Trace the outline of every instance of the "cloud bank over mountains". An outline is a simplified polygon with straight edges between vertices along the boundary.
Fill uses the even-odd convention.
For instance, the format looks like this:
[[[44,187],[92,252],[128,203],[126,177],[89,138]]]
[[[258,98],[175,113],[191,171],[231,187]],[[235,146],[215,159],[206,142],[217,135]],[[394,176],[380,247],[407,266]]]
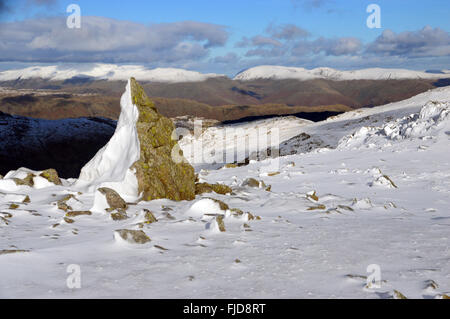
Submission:
[[[300,66],[310,68],[326,66],[344,69],[373,67],[432,68],[446,68],[450,62],[450,33],[438,27],[425,26],[421,29],[397,33],[387,28],[369,44],[354,36],[334,37],[314,36],[310,30],[294,24],[270,24],[259,34],[242,36],[239,40],[235,38],[231,27],[224,25],[194,21],[148,24],[95,16],[82,16],[82,27],[78,29],[69,29],[66,25],[66,17],[43,17],[10,22],[0,22],[0,62],[12,62],[53,63],[63,62],[80,63],[94,62],[99,63],[123,63],[144,64],[150,67],[170,67],[191,69],[203,72],[225,73],[230,75],[247,68],[259,65],[273,65]],[[313,8],[322,7],[330,1],[292,1]],[[55,1],[47,0],[26,0],[43,5],[50,5]],[[7,10],[9,2],[0,0],[0,9]]]

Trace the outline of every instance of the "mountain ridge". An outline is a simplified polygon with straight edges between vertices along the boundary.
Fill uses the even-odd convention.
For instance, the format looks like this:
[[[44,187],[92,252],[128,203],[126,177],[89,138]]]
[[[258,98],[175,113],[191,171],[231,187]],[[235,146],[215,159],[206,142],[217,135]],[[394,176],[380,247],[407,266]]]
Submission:
[[[224,74],[206,73],[178,68],[164,68],[160,67],[151,69],[141,65],[125,65],[98,63],[83,63],[79,64],[71,64],[67,66],[55,65],[44,65],[4,70],[0,72],[0,81],[8,81],[39,78],[55,81],[67,80],[78,81],[100,80],[117,81],[126,81],[131,75],[140,81],[148,81],[162,83],[174,83],[201,82],[213,78],[219,78],[223,77],[235,80],[245,81],[259,79],[296,79],[300,80],[325,79],[338,81],[343,80],[363,80],[400,79],[437,79],[450,77],[450,70],[432,70],[435,72],[420,71],[405,69],[381,68],[371,68],[355,70],[339,70],[327,67],[308,69],[300,67],[293,67],[270,65],[262,65],[245,69],[241,71],[231,78]]]

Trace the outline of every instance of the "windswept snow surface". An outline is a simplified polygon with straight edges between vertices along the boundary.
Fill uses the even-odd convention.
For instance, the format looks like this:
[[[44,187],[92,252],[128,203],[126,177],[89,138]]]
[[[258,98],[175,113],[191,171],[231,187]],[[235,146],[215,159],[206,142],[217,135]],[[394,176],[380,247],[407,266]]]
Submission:
[[[450,120],[449,116],[450,88],[440,88],[406,100],[377,108],[354,111],[316,124],[287,118],[239,124],[247,135],[253,126],[279,129],[287,144],[282,144],[282,150],[291,152],[297,149],[304,153],[251,162],[246,166],[219,169],[211,163],[195,164],[201,181],[225,183],[233,188],[233,195],[204,194],[192,201],[175,202],[167,200],[140,202],[128,208],[129,219],[113,222],[106,213],[75,217],[73,224],[63,220],[64,213],[53,204],[68,194],[76,196],[70,203],[77,210],[91,209],[94,201],[93,192],[79,193],[64,180],[64,186],[52,186],[41,189],[20,186],[10,189],[11,179],[0,180],[0,297],[73,298],[109,297],[138,298],[393,298],[396,290],[409,298],[439,298],[450,293]],[[153,241],[142,245],[124,244],[113,239],[116,229],[142,229]],[[81,288],[67,288],[68,266],[73,264],[81,266]],[[220,142],[215,141],[219,128],[205,130],[203,137],[209,148],[220,152]],[[145,208],[154,212],[158,222],[138,227],[138,223],[144,221]],[[368,285],[366,279],[379,266],[380,286]],[[245,186],[247,177],[261,180],[272,189]],[[306,153],[305,146],[311,139],[323,141]],[[184,148],[199,137],[186,136],[182,142]],[[219,199],[229,205],[229,211],[209,198]],[[221,232],[217,215],[222,215],[226,232]],[[25,194],[31,198],[28,204],[22,203]],[[6,254],[2,250],[23,250]],[[242,209],[242,215],[235,212],[233,208]],[[14,210],[10,204],[20,205]]]
[[[264,66],[258,66],[241,72],[234,77],[234,80],[240,80],[245,81],[259,79],[275,79],[279,80],[284,79],[312,80],[313,79],[346,80],[376,80],[399,79],[425,79],[450,78],[450,72],[446,71],[442,71],[442,73],[431,73],[402,69],[390,69],[376,68],[347,71],[342,71],[323,67],[310,70],[302,68],[295,67],[273,66],[268,65]]]
[[[18,79],[23,79],[40,78],[57,81],[70,79],[74,77],[84,77],[96,79],[117,80],[125,81],[134,76],[139,81],[147,81],[168,83],[185,82],[200,82],[211,78],[223,76],[218,74],[204,74],[194,71],[172,68],[163,68],[149,69],[144,66],[136,65],[120,65],[110,64],[94,63],[92,64],[73,64],[69,66],[55,65],[35,66],[18,69],[0,71],[0,81],[10,81]]]

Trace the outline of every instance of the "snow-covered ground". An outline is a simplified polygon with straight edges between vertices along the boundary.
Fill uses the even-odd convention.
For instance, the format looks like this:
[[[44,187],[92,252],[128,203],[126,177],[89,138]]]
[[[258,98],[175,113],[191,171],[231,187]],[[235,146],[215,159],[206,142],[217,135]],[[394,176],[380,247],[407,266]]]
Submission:
[[[267,65],[263,66],[257,66],[241,72],[234,77],[235,80],[244,80],[242,81],[260,79],[296,79],[301,80],[326,79],[339,81],[340,80],[376,80],[399,79],[429,79],[446,78],[450,77],[450,72],[444,70],[442,73],[430,73],[419,71],[400,69],[390,69],[376,68],[346,71],[342,71],[330,68],[321,67],[310,70],[302,68],[294,67],[274,66]]]
[[[75,223],[64,222],[64,212],[54,204],[68,194],[75,195],[67,203],[77,210],[91,210],[94,200],[92,192],[80,193],[71,186],[74,180],[63,181],[63,186],[36,184],[40,187],[16,186],[8,177],[25,177],[25,172],[10,172],[0,184],[0,297],[72,298],[76,297],[173,298],[381,298],[398,297],[397,291],[409,298],[439,298],[450,291],[450,88],[439,88],[403,101],[371,109],[356,110],[319,123],[313,123],[292,118],[273,119],[219,128],[209,128],[197,137],[186,135],[180,143],[188,159],[194,160],[193,142],[203,140],[207,154],[229,148],[230,142],[223,143],[221,131],[239,126],[242,136],[235,139],[236,146],[253,139],[252,128],[256,127],[281,138],[281,154],[300,153],[259,161],[251,161],[249,165],[232,168],[218,168],[219,164],[193,162],[202,181],[225,183],[234,189],[231,195],[203,194],[190,203],[159,200],[128,206],[129,219],[114,222],[106,212],[74,217]],[[114,233],[118,229],[142,229],[152,240],[144,245],[130,244],[115,240]],[[68,266],[76,264],[81,268],[81,289],[69,289],[66,284]],[[368,265],[379,270],[381,287],[367,286]],[[144,220],[145,209],[153,211],[159,222],[137,226]],[[215,215],[222,215],[226,232],[221,232]],[[209,198],[221,200],[229,206],[228,211]],[[264,182],[252,188],[248,178]],[[261,150],[268,146],[263,144],[252,149]],[[22,203],[28,194],[30,203]],[[15,249],[23,252],[3,253]],[[11,204],[20,205],[13,210]]]

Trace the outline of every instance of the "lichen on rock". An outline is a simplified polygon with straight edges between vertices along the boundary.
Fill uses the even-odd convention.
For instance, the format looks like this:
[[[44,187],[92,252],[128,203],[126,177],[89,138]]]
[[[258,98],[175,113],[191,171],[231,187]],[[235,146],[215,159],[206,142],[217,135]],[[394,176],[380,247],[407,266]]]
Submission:
[[[46,169],[48,170],[44,170],[39,176],[40,176],[46,179],[50,182],[56,185],[62,185],[62,183],[60,179],[56,170],[54,169]]]
[[[118,209],[118,210],[110,214],[111,218],[115,221],[118,221],[128,219],[128,216],[125,210],[123,209]]]
[[[215,192],[215,193],[223,195],[228,194],[232,192],[232,190],[229,186],[221,184],[198,183],[197,183],[195,185],[195,194],[198,195],[205,193],[210,193]]]
[[[18,178],[13,178],[13,181],[17,184],[15,185],[22,186],[27,186],[32,187],[34,186],[34,182],[33,177],[34,179],[35,175],[31,173],[28,173],[26,177],[22,179]]]
[[[155,218],[154,213],[147,209],[144,209],[145,216],[144,214],[145,219],[145,223],[150,224],[158,221],[156,217]]]
[[[130,81],[132,102],[138,108],[139,114],[139,118],[136,124],[137,128],[140,145],[140,159],[131,167],[135,169],[138,183],[139,193],[143,194],[142,199],[148,201],[156,199],[166,198],[177,201],[184,200],[193,200],[195,197],[195,175],[193,167],[189,164],[183,156],[181,150],[178,146],[177,141],[173,138],[173,134],[175,127],[173,123],[170,119],[163,116],[158,112],[154,104],[148,97],[141,86],[137,83],[135,79],[131,77]]]

